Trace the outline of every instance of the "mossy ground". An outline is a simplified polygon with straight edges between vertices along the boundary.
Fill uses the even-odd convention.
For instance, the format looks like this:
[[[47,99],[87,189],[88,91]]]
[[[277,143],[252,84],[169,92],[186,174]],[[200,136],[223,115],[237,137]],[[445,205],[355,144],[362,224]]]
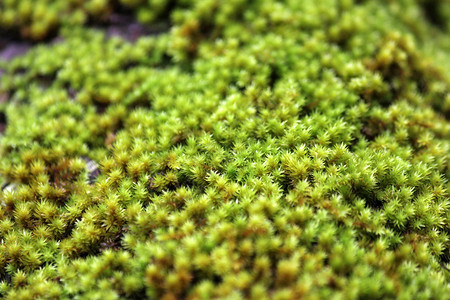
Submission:
[[[143,298],[186,299],[447,299],[450,294],[449,186],[450,126],[450,3],[446,0],[324,0],[280,1],[106,0],[5,0],[0,2],[0,34],[34,44],[25,55],[1,62],[0,117],[4,131],[0,139],[0,170],[3,186],[0,209],[0,294],[7,299],[139,299]],[[119,14],[131,19],[138,29],[105,30]]]

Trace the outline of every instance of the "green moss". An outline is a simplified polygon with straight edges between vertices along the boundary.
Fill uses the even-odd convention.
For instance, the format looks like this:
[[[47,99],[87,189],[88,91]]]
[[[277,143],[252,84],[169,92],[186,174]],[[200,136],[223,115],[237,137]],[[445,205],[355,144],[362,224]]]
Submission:
[[[15,18],[15,24],[7,24],[8,15],[20,16],[43,5],[46,16],[65,14],[51,26],[64,38],[59,43],[35,45],[26,55],[0,64],[4,71],[0,88],[0,111],[6,115],[7,127],[0,140],[0,171],[4,185],[0,198],[0,294],[7,299],[59,298],[106,299],[124,298],[335,299],[446,299],[449,292],[450,245],[449,234],[450,72],[444,62],[449,62],[448,1],[354,1],[350,0],[304,1],[120,1],[139,20],[151,24],[165,20],[172,24],[169,32],[143,37],[132,43],[103,33],[73,19],[93,18],[89,25],[124,7],[107,1],[20,1],[3,1],[0,8],[0,27],[4,30],[44,26],[44,34],[23,36],[39,40],[51,32],[39,20]]]

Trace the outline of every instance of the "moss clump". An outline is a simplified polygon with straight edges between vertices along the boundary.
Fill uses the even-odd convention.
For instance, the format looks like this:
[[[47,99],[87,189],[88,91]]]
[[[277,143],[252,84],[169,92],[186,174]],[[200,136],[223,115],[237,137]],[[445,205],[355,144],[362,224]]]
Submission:
[[[58,23],[58,30],[63,37],[59,43],[37,45],[25,55],[0,65],[4,69],[0,93],[7,128],[0,140],[1,150],[0,167],[3,183],[0,211],[0,293],[7,299],[59,298],[108,299],[122,298],[207,299],[211,298],[292,299],[350,299],[383,298],[446,299],[450,293],[449,278],[449,207],[450,99],[448,59],[448,1],[354,1],[350,0],[260,1],[219,1],[122,1],[142,21],[169,20],[173,27],[167,33],[139,38],[134,44],[117,37],[109,38],[97,29]],[[2,1],[9,14],[21,14],[21,4],[57,6],[61,1]],[[97,1],[74,1],[80,7]],[[76,17],[74,11],[68,10],[68,18]]]

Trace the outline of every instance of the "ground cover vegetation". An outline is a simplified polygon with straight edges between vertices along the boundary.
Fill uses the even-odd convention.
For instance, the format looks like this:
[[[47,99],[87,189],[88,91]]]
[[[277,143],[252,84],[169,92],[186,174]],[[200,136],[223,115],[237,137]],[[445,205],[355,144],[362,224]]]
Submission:
[[[107,0],[4,0],[0,2],[0,35],[33,43],[27,54],[0,62],[0,117],[2,133],[0,140],[0,174],[3,187],[0,196],[0,295],[6,299],[339,299],[447,299],[450,294],[449,186],[450,126],[450,3],[446,0],[287,0],[281,1]],[[117,14],[125,14],[149,30],[135,39],[105,33],[110,19]]]

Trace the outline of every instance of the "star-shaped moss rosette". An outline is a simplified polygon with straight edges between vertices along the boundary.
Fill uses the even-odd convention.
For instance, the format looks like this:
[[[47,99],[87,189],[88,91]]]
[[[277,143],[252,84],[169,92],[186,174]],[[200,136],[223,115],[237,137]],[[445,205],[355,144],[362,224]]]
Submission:
[[[450,9],[448,1],[389,0],[217,1],[138,1],[49,1],[5,0],[0,3],[0,31],[33,46],[23,56],[1,61],[0,106],[0,169],[2,188],[0,195],[0,294],[6,299],[388,299],[447,299],[450,292],[449,188],[450,124],[450,36],[449,31]],[[141,28],[136,36],[127,38],[128,29],[108,29],[108,22],[119,13]]]

